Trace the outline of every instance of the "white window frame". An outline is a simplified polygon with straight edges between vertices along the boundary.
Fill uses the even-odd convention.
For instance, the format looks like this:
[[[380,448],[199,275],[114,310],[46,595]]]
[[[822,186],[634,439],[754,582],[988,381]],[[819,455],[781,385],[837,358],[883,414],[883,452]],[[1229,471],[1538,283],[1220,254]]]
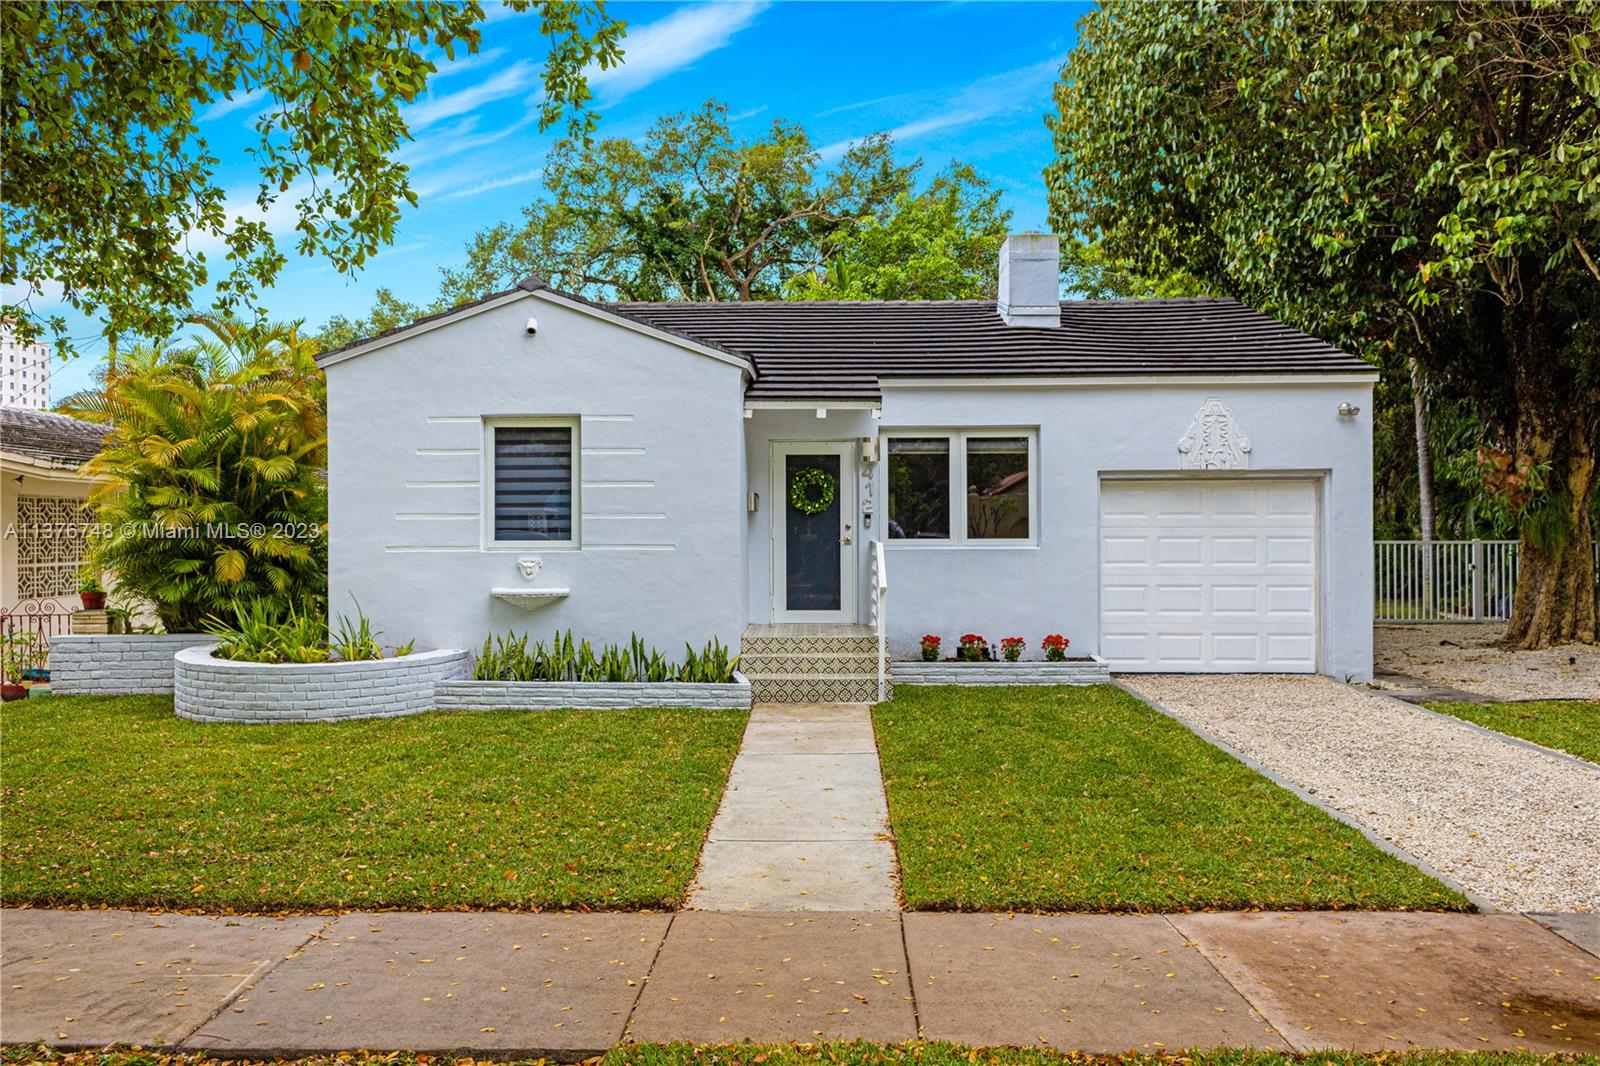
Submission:
[[[883,537],[884,547],[896,550],[907,548],[960,548],[965,547],[1010,548],[1037,547],[1039,532],[1039,461],[1038,426],[1000,426],[996,427],[929,427],[921,428],[899,427],[879,431],[882,439],[882,492],[885,531]],[[1029,535],[1025,538],[974,538],[967,535],[968,524],[966,480],[967,440],[974,437],[1025,437],[1028,450],[1028,479]],[[944,539],[922,538],[894,538],[887,535],[887,527],[890,517],[888,464],[890,460],[889,442],[896,438],[931,438],[943,438],[949,441],[950,536]]]
[[[576,416],[498,416],[483,418],[482,468],[483,504],[481,510],[483,550],[531,552],[551,550],[575,550],[581,546],[581,460],[580,419]],[[571,432],[571,516],[570,520],[571,538],[564,540],[495,540],[495,506],[494,439],[497,428],[565,428]]]

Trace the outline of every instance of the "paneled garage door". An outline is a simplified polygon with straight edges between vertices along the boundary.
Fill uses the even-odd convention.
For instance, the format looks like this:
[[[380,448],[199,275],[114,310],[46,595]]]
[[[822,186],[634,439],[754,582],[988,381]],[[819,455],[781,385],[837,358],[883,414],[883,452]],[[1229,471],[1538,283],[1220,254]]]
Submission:
[[[1105,481],[1101,485],[1100,524],[1101,580],[1101,651],[1113,670],[1191,672],[1315,672],[1317,644],[1316,486],[1314,481]]]

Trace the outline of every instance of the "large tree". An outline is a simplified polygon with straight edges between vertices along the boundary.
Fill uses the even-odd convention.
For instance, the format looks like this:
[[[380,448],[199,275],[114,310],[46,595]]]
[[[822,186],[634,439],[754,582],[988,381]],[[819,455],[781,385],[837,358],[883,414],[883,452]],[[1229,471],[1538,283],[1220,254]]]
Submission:
[[[265,220],[239,213],[217,178],[218,159],[198,129],[205,110],[224,101],[249,100],[262,111],[255,123],[259,185],[251,207],[263,214],[282,199],[291,204],[299,252],[326,257],[339,271],[355,270],[392,238],[401,203],[417,203],[396,149],[409,137],[404,107],[426,89],[436,47],[448,58],[478,48],[482,5],[431,0],[352,4],[339,0],[254,0],[234,2],[107,3],[10,0],[0,21],[0,149],[4,238],[0,282],[24,291],[0,309],[25,339],[50,331],[64,354],[73,350],[63,315],[35,315],[32,303],[56,296],[84,313],[104,315],[107,336],[167,337],[190,308],[194,292],[214,282],[217,311],[249,308],[286,262]],[[619,62],[623,25],[606,16],[602,0],[537,0],[546,46],[542,123],[548,125],[570,108],[577,126],[588,130],[586,70]],[[213,275],[207,244],[231,261],[226,274]],[[528,10],[531,0],[505,0],[512,9]]]
[[[1522,570],[1507,640],[1527,648],[1598,637],[1591,515],[1600,440],[1600,42],[1600,4],[1580,3],[1108,4],[1087,17],[1056,92],[1058,113],[1050,119],[1059,156],[1048,172],[1052,221],[1115,260],[1157,275],[1182,271],[1405,375],[1414,359],[1429,390],[1466,405],[1485,427],[1479,474],[1491,500],[1520,530]]]
[[[695,112],[663,116],[641,139],[564,140],[553,149],[544,166],[543,195],[525,208],[520,222],[499,224],[480,232],[469,245],[467,265],[445,273],[442,297],[448,306],[508,286],[532,273],[544,276],[556,287],[587,296],[637,300],[740,300],[781,298],[788,280],[824,265],[836,248],[835,237],[864,217],[886,215],[901,194],[911,193],[917,166],[897,164],[887,135],[869,137],[848,148],[834,167],[826,168],[803,127],[776,120],[759,136],[744,140],[731,131],[725,105],[711,101]]]

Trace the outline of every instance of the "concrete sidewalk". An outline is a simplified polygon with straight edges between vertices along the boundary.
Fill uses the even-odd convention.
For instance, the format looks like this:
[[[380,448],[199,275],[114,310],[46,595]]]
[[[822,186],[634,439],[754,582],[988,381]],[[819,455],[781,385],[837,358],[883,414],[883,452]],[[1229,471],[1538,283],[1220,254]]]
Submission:
[[[1600,917],[1575,914],[1540,922],[1524,916],[1408,913],[1239,913],[1156,916],[845,913],[737,914],[687,911],[677,914],[356,913],[337,917],[217,918],[118,911],[0,910],[0,1040],[11,1043],[176,1045],[230,1057],[292,1055],[360,1048],[583,1058],[622,1041],[946,1040],[983,1045],[1043,1045],[1096,1052],[1240,1046],[1298,1050],[1440,1048],[1600,1052]]]
[[[753,709],[720,806],[700,856],[698,873],[687,903],[691,909],[714,911],[885,911],[899,909],[896,857],[889,835],[888,812],[869,704],[785,704],[759,703]]]

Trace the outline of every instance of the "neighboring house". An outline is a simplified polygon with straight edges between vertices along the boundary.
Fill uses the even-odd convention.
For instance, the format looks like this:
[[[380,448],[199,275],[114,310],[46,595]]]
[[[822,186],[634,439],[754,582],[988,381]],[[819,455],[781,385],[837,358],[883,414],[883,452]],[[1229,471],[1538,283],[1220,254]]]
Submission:
[[[0,322],[0,406],[45,410],[51,406],[50,387],[50,346],[41,342],[25,344],[18,341],[10,325]]]
[[[1366,680],[1372,670],[1371,390],[1377,374],[1364,362],[1228,299],[1060,302],[1055,237],[1011,237],[1002,251],[996,301],[852,303],[595,303],[548,289],[539,280],[321,356],[329,387],[331,603],[349,609],[352,594],[392,639],[475,649],[489,632],[574,633],[613,642],[634,631],[667,651],[715,635],[730,643],[762,637],[759,669],[792,699],[819,695],[803,678],[828,666],[806,656],[856,634],[874,620],[876,541],[887,564],[889,641],[896,657],[913,657],[922,634],[1026,637],[1033,659],[1044,634],[1066,634],[1075,653],[1104,655],[1118,671],[1307,671]]]
[[[67,617],[78,604],[79,570],[85,554],[85,523],[89,520],[83,506],[92,482],[79,472],[82,464],[97,453],[109,427],[54,414],[18,408],[0,407],[0,613],[10,617],[16,626],[38,630],[46,636],[67,632]]]

